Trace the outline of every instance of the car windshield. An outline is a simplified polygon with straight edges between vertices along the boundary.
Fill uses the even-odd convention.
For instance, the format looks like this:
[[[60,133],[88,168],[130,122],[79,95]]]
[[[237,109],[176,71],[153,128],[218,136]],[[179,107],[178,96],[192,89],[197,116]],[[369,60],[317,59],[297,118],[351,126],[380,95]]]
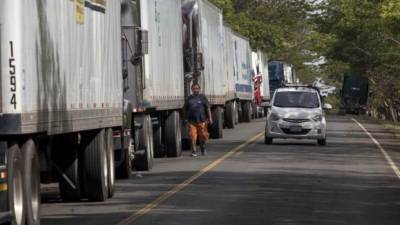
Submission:
[[[318,93],[308,92],[293,92],[287,91],[289,92],[277,92],[275,95],[274,106],[279,107],[301,108],[317,108],[320,106],[319,101],[317,94]]]

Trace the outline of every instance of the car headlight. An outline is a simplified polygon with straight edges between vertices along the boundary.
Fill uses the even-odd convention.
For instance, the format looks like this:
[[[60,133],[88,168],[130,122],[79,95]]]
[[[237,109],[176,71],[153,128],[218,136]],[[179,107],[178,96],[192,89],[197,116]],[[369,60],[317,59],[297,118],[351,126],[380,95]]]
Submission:
[[[270,115],[270,119],[273,121],[278,121],[280,118],[281,117],[277,114],[273,113]]]
[[[322,120],[322,115],[315,115],[312,119],[317,122],[321,122]]]

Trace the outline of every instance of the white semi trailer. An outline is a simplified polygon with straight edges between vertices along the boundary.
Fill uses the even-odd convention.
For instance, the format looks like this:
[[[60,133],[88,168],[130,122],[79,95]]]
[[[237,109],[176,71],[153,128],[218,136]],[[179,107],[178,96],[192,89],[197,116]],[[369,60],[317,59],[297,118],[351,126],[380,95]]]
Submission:
[[[225,33],[224,34],[224,75],[226,75],[226,101],[224,113],[224,120],[226,128],[234,128],[238,121],[237,111],[238,103],[236,100],[236,79],[235,75],[234,52],[235,52],[234,45],[234,41],[232,37],[232,30],[228,27],[225,26],[224,29]]]
[[[139,143],[132,149],[137,149],[134,154],[130,151],[124,150],[127,160],[120,160],[120,168],[129,168],[131,161],[137,170],[149,170],[153,165],[153,157],[175,157],[180,156],[182,147],[181,140],[181,118],[180,113],[184,103],[184,77],[182,61],[183,57],[182,46],[182,31],[181,0],[170,0],[166,1],[154,0],[123,0],[122,5],[122,48],[124,83],[124,98],[128,109],[127,118],[131,118],[133,134],[131,143]],[[138,130],[138,126],[143,127]],[[122,140],[125,135],[121,135]]]
[[[102,201],[113,195],[114,175],[113,130],[123,130],[123,85],[121,49],[120,1],[90,0],[71,1],[67,0],[50,1],[40,0],[1,0],[0,4],[1,94],[0,101],[0,224],[7,221],[19,225],[25,224],[35,225],[40,223],[40,182],[58,182],[62,199],[70,201],[85,198],[95,201]]]
[[[236,112],[239,122],[250,122],[252,117],[253,111],[252,102],[254,98],[254,92],[253,77],[251,71],[251,51],[250,44],[248,39],[236,33],[232,33],[232,37],[234,49],[233,53],[234,57],[234,65],[235,87],[235,100],[237,104],[237,112]]]
[[[208,97],[211,107],[213,119],[214,123],[209,127],[211,138],[221,138],[223,135],[223,119],[226,100],[227,83],[224,71],[224,31],[222,11],[207,0],[185,0],[182,8],[184,45],[183,43],[184,59],[185,85],[185,96],[190,95],[190,85],[193,83],[199,83],[202,89],[202,93]]]

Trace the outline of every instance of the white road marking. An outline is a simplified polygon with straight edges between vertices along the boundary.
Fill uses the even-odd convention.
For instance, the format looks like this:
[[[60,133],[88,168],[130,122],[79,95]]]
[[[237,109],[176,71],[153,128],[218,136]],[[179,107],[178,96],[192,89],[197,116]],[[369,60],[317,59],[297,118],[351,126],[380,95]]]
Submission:
[[[391,168],[392,168],[394,172],[400,180],[400,171],[398,167],[396,165],[390,156],[387,152],[382,146],[373,136],[363,125],[356,120],[357,119],[352,118],[353,121],[360,127],[364,130],[364,131],[370,138],[380,150],[382,154],[383,154]]]

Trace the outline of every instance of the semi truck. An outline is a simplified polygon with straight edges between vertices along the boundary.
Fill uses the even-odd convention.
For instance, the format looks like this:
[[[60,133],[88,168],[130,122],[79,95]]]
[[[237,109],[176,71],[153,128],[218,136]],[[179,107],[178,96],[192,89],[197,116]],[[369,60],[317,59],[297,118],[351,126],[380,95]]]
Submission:
[[[349,74],[344,76],[342,88],[341,93],[341,111],[352,114],[362,114],[366,113],[367,109],[367,104],[369,93],[369,85],[368,78],[364,76],[356,75],[351,75]]]
[[[252,104],[254,97],[254,92],[253,77],[251,73],[251,50],[249,40],[241,35],[236,33],[232,32],[232,38],[234,46],[233,57],[234,55],[234,65],[235,87],[235,92],[236,102],[238,106],[236,114],[239,122],[250,122],[252,118],[253,112],[253,108]]]
[[[40,224],[40,183],[58,182],[62,199],[72,201],[86,198],[92,201],[103,201],[112,196],[114,189],[114,132],[124,130],[124,118],[123,83],[121,49],[120,1],[82,0],[76,1],[62,0],[58,1],[2,0],[0,4],[0,57],[1,61],[0,132],[0,223],[6,222],[19,225],[25,224],[32,225]]]
[[[264,115],[267,108],[262,106],[262,102],[270,102],[269,74],[268,69],[268,59],[267,55],[259,50],[252,52],[252,70],[254,86],[254,107],[255,117],[262,116]]]
[[[292,65],[280,60],[270,60],[268,64],[269,77],[270,95],[272,97],[276,89],[280,87],[285,84],[294,84],[298,82],[295,72],[294,68]]]
[[[183,59],[185,82],[185,96],[190,95],[190,85],[194,83],[200,84],[202,92],[209,100],[213,119],[213,124],[209,125],[210,137],[215,138],[222,138],[223,134],[224,116],[224,110],[226,102],[226,97],[227,87],[226,78],[224,71],[224,29],[222,11],[218,8],[206,0],[185,0],[182,7],[183,29],[183,33],[184,39],[183,43],[184,61]]]
[[[181,0],[164,1],[150,0],[134,0],[130,1],[124,0],[122,4],[121,20],[122,28],[122,53],[124,85],[124,99],[128,106],[129,112],[126,118],[130,118],[133,122],[132,130],[134,130],[130,143],[139,143],[128,150],[124,149],[124,153],[130,160],[122,161],[121,168],[129,168],[132,161],[135,168],[141,170],[150,170],[153,165],[153,157],[175,157],[180,156],[182,148],[181,131],[181,112],[184,102],[184,77],[182,61],[183,57],[182,46],[182,31]],[[142,129],[135,129],[135,124],[141,126]],[[117,138],[125,138],[121,133]],[[136,149],[135,154],[132,154],[132,149]]]

